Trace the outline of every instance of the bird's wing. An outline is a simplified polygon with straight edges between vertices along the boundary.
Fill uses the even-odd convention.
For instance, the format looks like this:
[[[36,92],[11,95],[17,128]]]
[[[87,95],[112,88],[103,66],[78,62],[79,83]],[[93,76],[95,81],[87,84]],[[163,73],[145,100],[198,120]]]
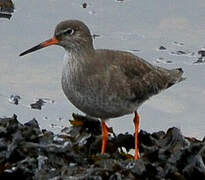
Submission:
[[[117,93],[119,93],[118,96],[119,96],[133,102],[137,101],[139,103],[143,102],[151,96],[158,93],[162,89],[166,88],[169,76],[169,70],[163,69],[165,68],[156,67],[152,65],[144,60],[132,54],[127,52],[117,51],[112,51],[108,52],[107,51],[107,55],[106,60],[108,65],[107,67],[107,71],[109,75],[109,85],[113,90],[118,89]]]

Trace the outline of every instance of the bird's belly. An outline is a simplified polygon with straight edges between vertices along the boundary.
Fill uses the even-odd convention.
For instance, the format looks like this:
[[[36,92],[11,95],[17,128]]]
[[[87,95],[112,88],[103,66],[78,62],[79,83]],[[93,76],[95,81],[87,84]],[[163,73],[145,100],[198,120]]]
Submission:
[[[65,78],[65,73],[62,77],[62,87],[65,94],[70,102],[80,110],[86,114],[93,117],[105,119],[117,117],[132,113],[137,109],[136,104],[131,104],[127,102],[122,101],[120,98],[113,96],[107,96],[107,94],[105,94],[103,90],[99,91],[96,91],[95,88],[85,84],[83,86],[81,83],[81,88],[75,84],[79,84],[74,82],[70,79],[69,78]]]

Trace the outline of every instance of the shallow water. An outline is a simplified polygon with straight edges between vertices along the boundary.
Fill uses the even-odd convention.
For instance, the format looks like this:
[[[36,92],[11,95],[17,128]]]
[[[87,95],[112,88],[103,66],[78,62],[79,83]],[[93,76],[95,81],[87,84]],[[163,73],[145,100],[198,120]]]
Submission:
[[[205,63],[193,64],[200,57],[197,53],[204,45],[205,40],[204,31],[204,14],[205,2],[201,0],[196,1],[186,0],[166,2],[162,0],[158,0],[153,3],[142,1],[127,0],[118,2],[118,1],[103,0],[99,1],[90,0],[87,4],[87,9],[82,7],[83,1],[78,0],[72,1],[63,0],[59,1],[55,0],[44,1],[36,0],[22,1],[14,1],[15,7],[15,11],[11,19],[0,19],[0,37],[1,41],[0,56],[0,116],[10,116],[14,113],[18,114],[18,118],[22,123],[35,117],[39,122],[42,128],[52,129],[54,131],[59,131],[61,127],[67,126],[73,112],[81,113],[76,108],[67,101],[61,89],[60,80],[61,76],[62,62],[64,51],[62,48],[53,46],[23,57],[17,56],[23,51],[49,38],[53,35],[54,28],[59,21],[67,19],[79,19],[85,22],[90,28],[92,33],[99,35],[94,41],[96,48],[106,48],[130,51],[154,64],[169,68],[182,67],[186,74],[187,80],[171,88],[152,98],[143,105],[139,110],[141,118],[141,128],[151,132],[159,130],[165,130],[169,127],[174,126],[181,128],[183,134],[200,138],[204,137],[205,123],[205,115],[204,111],[205,103],[205,85],[204,81],[205,67]],[[113,127],[117,133],[126,131],[133,132],[134,130],[132,122],[133,115],[131,115],[111,120],[108,124]],[[47,102],[40,110],[31,109],[29,105],[37,100],[37,98],[48,98],[55,101],[54,103]],[[9,97],[13,94],[18,94],[21,98],[18,105],[9,103]],[[187,54],[176,55],[176,51],[182,51]],[[158,50],[159,46],[164,46],[167,50]]]

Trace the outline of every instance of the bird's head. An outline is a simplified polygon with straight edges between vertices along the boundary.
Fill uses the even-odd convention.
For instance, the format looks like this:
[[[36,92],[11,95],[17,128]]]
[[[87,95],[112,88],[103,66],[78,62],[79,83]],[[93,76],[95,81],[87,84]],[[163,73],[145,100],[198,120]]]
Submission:
[[[67,20],[59,23],[56,27],[54,35],[52,38],[45,41],[27,50],[20,54],[20,56],[22,56],[42,48],[53,45],[59,45],[63,47],[67,50],[72,52],[73,51],[78,51],[82,49],[93,49],[93,45],[92,38],[91,34],[87,26],[82,22],[78,20]]]

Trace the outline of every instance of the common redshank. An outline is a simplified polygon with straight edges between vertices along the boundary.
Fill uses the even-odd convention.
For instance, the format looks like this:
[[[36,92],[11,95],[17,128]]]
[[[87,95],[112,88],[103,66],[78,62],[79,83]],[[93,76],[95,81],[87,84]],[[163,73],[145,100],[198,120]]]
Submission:
[[[101,153],[105,153],[107,141],[108,141],[108,129],[105,123],[106,119],[118,117],[128,114],[133,113],[135,114],[134,120],[135,130],[135,159],[139,159],[138,148],[138,140],[139,118],[137,111],[139,106],[151,96],[157,94],[162,90],[168,88],[174,84],[183,80],[182,76],[183,72],[181,68],[168,70],[164,68],[152,65],[143,59],[129,52],[104,49],[95,49],[93,46],[93,40],[89,28],[82,22],[78,20],[67,20],[59,23],[56,27],[54,35],[51,39],[47,40],[20,54],[21,56],[51,45],[57,45],[61,46],[66,50],[66,54],[64,58],[64,64],[62,74],[62,88],[69,101],[80,110],[89,116],[101,119],[102,133],[102,144]]]

